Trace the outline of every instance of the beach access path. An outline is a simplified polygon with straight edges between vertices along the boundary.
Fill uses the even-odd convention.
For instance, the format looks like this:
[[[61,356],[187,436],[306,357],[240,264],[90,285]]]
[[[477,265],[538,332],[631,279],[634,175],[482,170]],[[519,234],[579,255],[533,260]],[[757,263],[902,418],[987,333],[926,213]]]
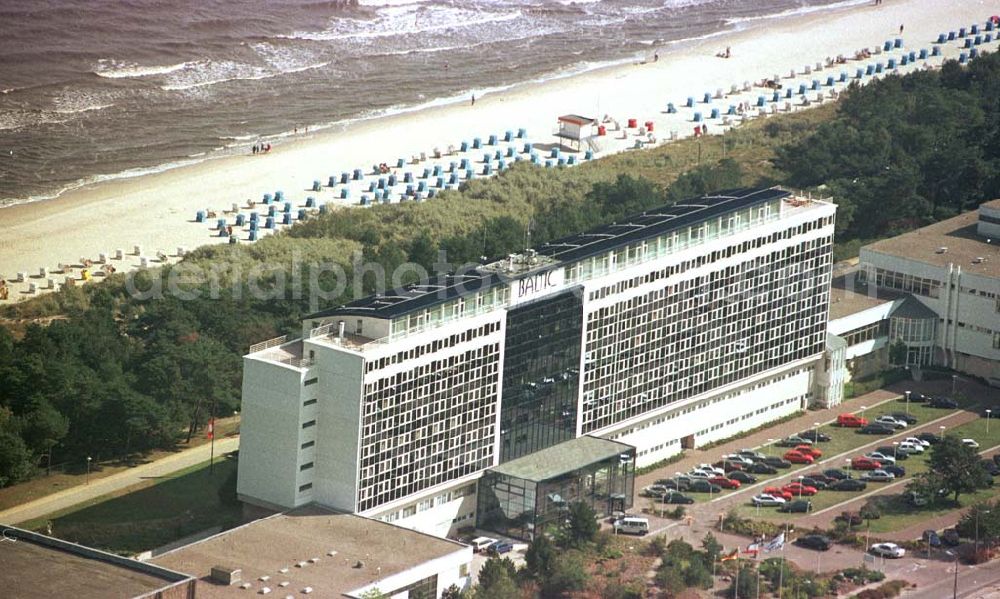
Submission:
[[[124,471],[105,478],[95,479],[88,484],[79,485],[0,512],[0,522],[14,525],[46,516],[150,480],[160,478],[192,466],[206,462],[210,459],[212,444],[203,444],[196,447],[180,451],[162,458]],[[239,446],[239,436],[229,436],[215,441],[214,446],[215,459],[219,461],[225,459],[225,454],[237,450]]]
[[[841,55],[850,58],[860,48],[874,48],[898,37],[900,23],[905,25],[904,50],[930,49],[941,32],[982,22],[995,11],[982,0],[897,0],[875,7],[874,2],[795,16],[739,23],[731,33],[676,47],[664,44],[657,62],[636,62],[540,83],[525,83],[503,92],[479,97],[474,106],[464,103],[365,120],[283,142],[265,156],[235,155],[154,174],[102,182],[66,192],[58,198],[0,209],[0,274],[11,280],[18,271],[36,275],[32,281],[45,286],[49,275],[39,274],[40,268],[54,269],[60,264],[75,265],[122,248],[127,257],[113,262],[119,272],[137,268],[145,255],[152,266],[163,264],[156,256],[163,253],[166,262],[176,261],[179,247],[190,249],[227,240],[210,227],[215,222],[195,223],[196,212],[208,209],[220,211],[282,189],[297,206],[308,196],[313,181],[357,168],[369,171],[371,165],[455,145],[464,140],[525,128],[534,142],[555,142],[551,135],[559,115],[573,113],[600,119],[606,114],[624,124],[629,119],[655,122],[655,133],[662,142],[674,130],[680,138],[694,134],[693,110],[681,108],[688,97],[698,98],[751,81],[779,76],[788,87],[852,71],[863,63],[852,61],[806,75],[804,67]],[[714,101],[712,105],[724,110],[731,104],[756,101],[763,88],[756,88]],[[315,194],[320,204],[357,205],[358,196],[335,200],[329,187]],[[958,56],[959,44],[949,43],[943,49],[946,58]],[[719,119],[710,121],[713,135],[726,129]],[[731,59],[715,57],[726,45],[732,48]],[[18,287],[11,298],[22,299],[30,296]],[[677,114],[666,114],[668,101],[678,106]],[[909,63],[900,73],[922,67]],[[65,273],[50,278],[62,285]],[[611,150],[634,141],[630,136]],[[79,280],[83,273],[78,269],[71,274]],[[710,106],[699,101],[696,111]]]

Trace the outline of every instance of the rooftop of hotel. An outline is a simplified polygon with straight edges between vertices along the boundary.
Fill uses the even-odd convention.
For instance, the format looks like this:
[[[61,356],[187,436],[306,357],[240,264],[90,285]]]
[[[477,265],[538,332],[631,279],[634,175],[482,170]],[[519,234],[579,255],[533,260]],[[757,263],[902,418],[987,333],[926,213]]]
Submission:
[[[190,580],[189,576],[152,565],[10,527],[3,526],[3,540],[0,544],[0,584],[5,596],[23,599],[46,599],[54,597],[72,597],[76,599],[147,596],[167,587]]]
[[[526,252],[528,268],[506,270],[498,266],[507,262],[502,258],[462,274],[452,274],[436,276],[425,282],[404,287],[386,294],[377,294],[351,302],[343,306],[318,312],[305,318],[322,318],[337,315],[369,316],[390,319],[501,284],[532,270],[541,270],[550,265],[572,263],[694,224],[731,212],[766,202],[790,197],[792,193],[776,187],[766,188],[743,188],[726,190],[649,210],[626,217],[620,221],[547,243]],[[788,206],[788,210],[793,210],[802,206]]]
[[[258,595],[265,586],[281,596],[289,594],[300,595],[305,587],[312,587],[312,596],[335,597],[366,586],[383,578],[409,570],[425,562],[468,549],[465,545],[359,516],[334,512],[315,506],[307,506],[257,521],[166,553],[153,559],[157,564],[191,573],[199,579],[198,597],[209,599]],[[210,572],[216,566],[242,570],[240,583],[227,586],[210,581]],[[243,582],[251,583],[248,589],[239,588]]]
[[[635,447],[615,441],[584,435],[504,463],[490,470],[493,472],[535,482],[550,480],[579,468],[633,451]]]
[[[971,211],[955,217],[894,237],[865,246],[868,250],[909,260],[922,262],[933,266],[945,268],[951,263],[964,272],[992,278],[1000,278],[1000,238],[989,241],[976,233],[978,211]],[[992,200],[986,204],[991,207],[1000,207],[1000,200]]]

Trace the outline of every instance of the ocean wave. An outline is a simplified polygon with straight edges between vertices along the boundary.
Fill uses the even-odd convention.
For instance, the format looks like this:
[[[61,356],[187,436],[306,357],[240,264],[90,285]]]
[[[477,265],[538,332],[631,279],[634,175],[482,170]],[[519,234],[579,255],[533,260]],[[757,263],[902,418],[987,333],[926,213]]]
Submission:
[[[425,33],[478,26],[512,21],[522,17],[523,13],[519,10],[500,13],[486,13],[457,9],[447,9],[440,11],[432,11],[431,15],[417,14],[424,12],[422,7],[415,7],[419,10],[409,10],[388,15],[373,22],[354,19],[341,19],[337,21],[339,28],[316,32],[296,32],[290,35],[276,36],[280,38],[313,41],[336,41],[379,38],[397,36],[414,36]],[[424,20],[427,24],[419,22]]]
[[[330,64],[328,61],[276,70],[271,70],[260,67],[227,61],[219,63],[213,63],[216,67],[201,75],[208,75],[209,78],[192,80],[190,78],[177,80],[161,85],[160,88],[165,91],[179,91],[195,89],[233,81],[250,81],[267,79],[287,74],[291,74],[324,67]],[[215,77],[211,76],[213,72],[218,73]]]
[[[871,4],[870,0],[844,0],[844,1],[823,5],[819,5],[805,6],[787,10],[777,13],[727,19],[725,23],[730,26],[765,20],[785,18],[850,7]]]
[[[113,79],[146,77],[150,76],[167,74],[178,71],[194,64],[193,62],[183,62],[170,65],[150,66],[144,66],[133,63],[121,62],[109,59],[103,59],[98,62],[98,69],[92,72],[100,77]]]
[[[56,109],[52,112],[59,114],[74,114],[102,110],[114,106],[113,102],[108,104],[98,104],[80,107],[78,108],[68,108]]]

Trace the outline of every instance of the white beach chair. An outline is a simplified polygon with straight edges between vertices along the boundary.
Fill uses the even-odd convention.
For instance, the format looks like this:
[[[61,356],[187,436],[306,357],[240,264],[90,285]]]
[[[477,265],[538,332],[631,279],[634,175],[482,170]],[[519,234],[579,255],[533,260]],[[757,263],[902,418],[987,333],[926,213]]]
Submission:
[[[714,98],[717,99],[721,99],[723,96],[723,90],[720,88],[718,88],[715,93]]]
[[[791,102],[786,101],[784,104],[784,110],[785,112],[789,112],[792,110],[792,106]]]
[[[805,65],[804,70],[804,74],[807,75],[811,74],[812,72],[811,66],[809,65]]]
[[[730,90],[730,95],[734,95],[738,93],[738,85],[734,84],[732,84]]]
[[[745,92],[748,92],[752,90],[752,87],[750,82],[748,81],[744,81],[742,90]]]
[[[789,74],[787,78],[792,79],[794,79],[797,75],[796,76],[796,71],[793,69],[791,69]]]

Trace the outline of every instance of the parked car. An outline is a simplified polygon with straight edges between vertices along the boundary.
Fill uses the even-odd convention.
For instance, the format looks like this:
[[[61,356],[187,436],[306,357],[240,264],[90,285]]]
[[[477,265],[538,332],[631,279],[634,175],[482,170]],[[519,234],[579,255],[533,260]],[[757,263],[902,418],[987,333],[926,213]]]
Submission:
[[[814,534],[813,534],[800,537],[794,541],[794,544],[804,548],[822,551],[827,551],[832,547],[832,543],[829,538],[822,535]]]
[[[764,493],[753,497],[751,500],[751,504],[755,506],[768,507],[780,506],[786,502],[783,497],[779,497]]]
[[[513,543],[506,541],[501,541],[496,543],[489,547],[487,551],[491,556],[498,556],[503,555],[512,551],[513,549]]]
[[[820,472],[814,472],[804,475],[808,478],[816,482],[820,482],[827,485],[839,479],[834,478],[829,476],[824,473]]]
[[[784,459],[792,463],[799,464],[812,464],[816,459],[812,456],[801,452],[797,450],[793,450],[786,452],[783,456]]]
[[[935,433],[927,432],[922,432],[917,435],[918,439],[927,443],[930,445],[933,445],[941,441],[941,437]]]
[[[869,458],[878,462],[883,465],[888,464],[896,464],[896,459],[891,455],[887,455],[881,452],[876,451],[865,454],[865,457]]]
[[[878,469],[870,472],[863,476],[862,480],[869,482],[890,482],[896,479],[894,475],[882,469]]]
[[[931,397],[927,395],[921,393],[911,392],[909,400],[911,402],[917,403],[921,403],[930,401]],[[899,401],[906,401],[905,395],[899,398]]]
[[[741,482],[725,477],[717,477],[719,476],[708,479],[710,483],[718,486],[723,489],[737,489],[741,486]]]
[[[871,423],[858,429],[859,434],[884,435],[895,433],[895,428],[891,426],[881,423]]]
[[[1000,474],[1000,466],[994,460],[988,459],[983,459],[982,462],[984,468],[990,475],[994,477]]]
[[[663,496],[662,503],[667,504],[676,504],[685,505],[694,503],[694,499],[679,492],[673,491]]]
[[[871,546],[870,551],[872,553],[879,556],[896,559],[901,558],[905,555],[905,549],[894,543],[877,543]]]
[[[641,490],[640,495],[644,497],[661,497],[669,490],[663,485],[654,484],[646,487]]]
[[[919,419],[915,416],[905,412],[893,412],[888,414],[897,420],[901,420],[905,422],[910,425],[918,424]]]
[[[887,415],[883,415],[876,418],[875,423],[885,424],[894,428],[899,429],[905,428],[909,425],[904,421],[895,419],[891,416]]]
[[[865,490],[867,486],[865,482],[857,479],[846,479],[838,481],[829,487],[830,490],[839,491],[860,491]]]
[[[914,444],[918,444],[922,446],[926,449],[926,448],[930,447],[931,444],[932,443],[924,439],[920,438],[920,436],[911,436],[913,437],[908,437],[903,440],[903,442],[913,443]]]
[[[710,464],[700,464],[693,469],[697,470],[701,470],[709,473],[713,473],[721,476],[724,474],[723,470]]]
[[[737,455],[750,459],[751,463],[759,460],[763,460],[766,456],[760,452],[744,449],[739,451]]]
[[[722,488],[717,485],[712,484],[706,479],[698,479],[693,481],[687,490],[690,492],[715,493],[721,493]]]
[[[740,471],[728,473],[728,478],[733,480],[738,481],[742,484],[751,484],[756,482],[757,478],[749,473]]]
[[[899,478],[906,475],[906,471],[903,466],[895,465],[886,465],[881,469]]]
[[[781,488],[773,486],[763,488],[762,493],[778,497],[781,497],[787,501],[791,501],[793,497],[792,493],[789,492]]]
[[[794,448],[794,450],[804,454],[811,455],[814,459],[818,459],[822,457],[823,452],[815,447],[803,445],[799,445]]]
[[[702,479],[706,480],[713,477],[718,475],[713,471],[709,471],[698,469],[693,469],[686,474],[693,479]]]
[[[935,397],[930,400],[928,404],[931,408],[952,409],[958,409],[958,403],[954,400],[949,398],[943,397]]]
[[[919,443],[915,443],[908,441],[903,441],[898,445],[897,451],[902,452],[909,454],[920,454],[924,452],[925,448],[923,444]]]
[[[649,531],[649,522],[647,518],[627,516],[614,523],[614,529],[616,533],[627,534],[646,535]]]
[[[732,460],[723,460],[719,462],[716,462],[715,466],[719,467],[726,473],[745,470],[748,466],[741,462],[737,462]]]
[[[756,463],[748,469],[749,472],[754,474],[769,475],[776,474],[778,471],[776,467],[769,464],[765,462]]]
[[[898,446],[879,446],[874,451],[887,456],[890,456],[897,461],[905,460],[908,459],[908,454],[898,450]]]
[[[880,468],[882,463],[869,457],[856,457],[851,460],[851,468],[855,470],[875,470]]]
[[[809,486],[796,482],[791,482],[782,487],[782,490],[792,494],[792,496],[811,496],[817,494],[818,490],[814,487]]]
[[[497,539],[486,537],[477,537],[470,542],[475,552],[479,553],[488,551],[490,547],[499,542]]]
[[[825,469],[822,474],[830,478],[835,480],[839,480],[850,479],[851,477],[850,473],[838,468]]]
[[[749,457],[738,454],[730,454],[723,456],[723,461],[730,461],[746,466],[752,465],[755,461]]]
[[[942,542],[941,539],[935,530],[929,529],[923,532],[922,536],[922,540],[926,543],[931,547],[937,548],[942,546]]]
[[[778,507],[777,511],[787,513],[809,513],[812,509],[812,503],[808,500],[800,500],[802,499],[788,502]]]
[[[797,435],[801,438],[810,440],[814,442],[829,442],[832,438],[828,435],[824,433],[818,431],[814,429],[809,429],[811,430],[803,431]]]
[[[868,420],[862,417],[851,414],[840,414],[837,419],[836,424],[837,426],[853,428],[865,427],[868,423]]]
[[[804,485],[816,488],[818,490],[823,490],[827,488],[828,484],[826,481],[822,480],[815,479],[811,477],[803,477],[800,482]]]
[[[961,543],[961,539],[959,534],[955,528],[950,528],[943,531],[941,538],[944,544],[951,546],[956,546]]]
[[[764,464],[778,468],[786,469],[792,466],[791,462],[787,460],[777,456],[769,456],[764,460]]]
[[[961,443],[966,446],[972,448],[977,449],[981,446],[978,442],[971,438],[961,438]]]
[[[811,440],[803,438],[797,435],[792,435],[781,440],[776,443],[777,446],[782,447],[794,447],[798,445],[812,444]]]

